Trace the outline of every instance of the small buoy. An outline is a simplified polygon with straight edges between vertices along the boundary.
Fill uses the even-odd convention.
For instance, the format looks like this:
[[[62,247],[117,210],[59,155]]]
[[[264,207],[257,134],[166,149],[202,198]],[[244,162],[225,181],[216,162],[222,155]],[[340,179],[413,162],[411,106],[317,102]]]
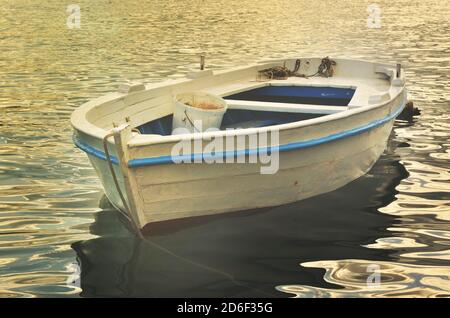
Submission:
[[[414,116],[416,116],[420,115],[421,112],[420,111],[417,107],[414,107],[414,105],[412,101],[408,101],[405,106],[405,107],[402,112],[398,117],[400,119],[405,120],[412,121]]]

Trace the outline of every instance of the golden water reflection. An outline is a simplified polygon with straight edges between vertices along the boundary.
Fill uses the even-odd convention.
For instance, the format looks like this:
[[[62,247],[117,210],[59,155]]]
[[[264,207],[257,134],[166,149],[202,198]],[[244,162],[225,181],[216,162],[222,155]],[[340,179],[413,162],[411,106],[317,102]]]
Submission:
[[[397,123],[389,147],[375,169],[354,186],[325,196],[334,203],[317,200],[274,209],[259,217],[241,218],[229,228],[216,228],[214,221],[195,230],[162,236],[163,243],[171,242],[177,248],[219,268],[226,267],[242,280],[271,291],[276,290],[300,296],[449,296],[450,185],[450,89],[450,23],[443,3],[431,0],[377,1],[382,10],[382,29],[368,29],[366,23],[368,2],[364,0],[336,1],[279,0],[275,1],[241,0],[186,1],[182,0],[77,1],[82,11],[81,29],[67,30],[65,6],[57,1],[37,4],[32,0],[0,1],[0,297],[118,295],[159,296],[167,285],[173,288],[167,295],[194,296],[201,288],[186,275],[160,274],[178,262],[170,257],[166,264],[151,254],[148,246],[127,245],[116,232],[117,222],[114,218],[103,225],[96,218],[106,211],[98,205],[103,194],[99,180],[84,154],[73,147],[69,119],[73,109],[90,99],[114,90],[126,79],[154,82],[184,76],[190,68],[198,68],[198,53],[206,52],[208,68],[221,69],[238,66],[263,59],[305,55],[347,57],[402,63],[406,68],[409,96],[423,112],[414,123]],[[366,265],[380,264],[384,274],[381,285],[376,291],[365,287]],[[90,266],[83,268],[84,289],[68,285],[66,279],[72,275],[71,265],[78,262],[81,254]],[[225,290],[220,277],[206,295],[216,292],[218,297],[255,294],[236,294],[236,285]],[[164,278],[159,291],[138,284],[156,277]],[[153,265],[159,270],[134,276],[135,264],[147,269]],[[315,268],[327,269],[324,279],[309,279]],[[149,254],[145,262],[136,255],[134,263],[127,260],[131,252]],[[351,218],[334,222],[335,212]],[[228,247],[227,242],[240,235],[242,240]],[[97,287],[110,282],[118,283],[107,290]],[[192,245],[187,232],[200,240]],[[338,247],[342,248],[339,255],[328,258]],[[382,178],[381,186],[369,181]],[[318,246],[324,246],[320,252],[312,252]],[[208,242],[216,244],[205,251]],[[205,275],[201,271],[197,279],[202,280]],[[101,254],[96,263],[89,261]],[[325,286],[327,280],[336,287]],[[406,176],[398,171],[405,168]]]
[[[362,245],[366,248],[395,251],[393,258],[400,261],[385,262],[378,260],[373,261],[353,259],[321,261],[301,263],[301,267],[326,269],[324,279],[328,282],[344,288],[324,288],[300,285],[279,285],[278,290],[293,294],[297,297],[450,297],[450,245],[450,187],[450,171],[448,163],[436,165],[432,162],[411,160],[405,155],[401,162],[408,173],[408,177],[402,180],[395,188],[398,192],[392,202],[379,208],[377,212],[394,216],[396,221],[392,227],[387,228],[394,236],[377,238],[373,243]],[[403,142],[407,140],[411,157],[417,157],[417,151],[426,150],[425,155],[439,159],[443,156],[433,156],[432,151],[440,151],[442,146],[416,147],[415,138],[423,140],[424,135],[434,141],[436,137],[428,137],[428,131],[417,128],[396,128],[396,140]],[[381,282],[379,286],[368,284],[367,279],[372,273],[369,269],[374,265],[379,267]],[[432,135],[448,138],[449,132],[439,133],[439,126]],[[448,143],[443,146],[448,149]]]
[[[450,272],[446,266],[421,266],[392,262],[372,262],[364,260],[350,259],[352,260],[326,261],[311,262],[300,264],[304,267],[317,267],[324,268],[326,271],[324,278],[327,282],[338,285],[343,286],[343,289],[320,288],[314,287],[295,285],[291,285],[279,286],[278,289],[284,292],[293,294],[299,297],[450,297]],[[381,275],[381,280],[379,285],[375,284],[368,284],[367,280],[372,273],[367,269],[375,264],[379,266],[379,271]]]

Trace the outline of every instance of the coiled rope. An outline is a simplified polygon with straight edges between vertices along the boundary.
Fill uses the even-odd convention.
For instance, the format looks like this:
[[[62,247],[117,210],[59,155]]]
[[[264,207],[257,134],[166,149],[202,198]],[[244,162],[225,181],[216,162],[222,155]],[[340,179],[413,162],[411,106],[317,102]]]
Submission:
[[[277,66],[259,71],[259,73],[269,78],[269,79],[282,80],[286,79],[289,77],[303,77],[305,78],[317,76],[328,77],[332,77],[334,74],[334,67],[337,63],[333,60],[328,57],[322,59],[317,71],[317,72],[311,75],[301,74],[297,72],[300,68],[301,60],[297,58],[295,65],[294,70],[288,69],[285,65],[281,66]]]

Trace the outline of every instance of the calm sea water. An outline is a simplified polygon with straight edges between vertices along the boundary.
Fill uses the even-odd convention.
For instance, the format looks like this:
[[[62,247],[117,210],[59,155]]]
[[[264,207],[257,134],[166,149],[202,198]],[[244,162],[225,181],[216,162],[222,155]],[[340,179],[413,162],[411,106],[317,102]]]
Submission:
[[[381,10],[381,30],[366,27],[368,1],[246,0],[98,1],[76,0],[81,9],[81,29],[67,29],[66,1],[0,0],[0,297],[82,296],[156,296],[355,297],[416,296],[449,297],[450,292],[450,22],[445,1],[422,0],[376,1]],[[208,68],[222,69],[268,58],[305,55],[361,58],[371,60],[402,63],[407,69],[409,96],[423,113],[411,123],[398,121],[392,134],[388,148],[372,170],[366,175],[337,191],[285,206],[212,218],[153,233],[143,241],[134,237],[104,198],[101,186],[85,155],[72,145],[69,118],[72,111],[85,101],[113,90],[126,78],[151,82],[183,76],[189,68],[197,67],[198,53],[206,51]],[[366,282],[374,270],[380,273],[381,283],[368,286]]]

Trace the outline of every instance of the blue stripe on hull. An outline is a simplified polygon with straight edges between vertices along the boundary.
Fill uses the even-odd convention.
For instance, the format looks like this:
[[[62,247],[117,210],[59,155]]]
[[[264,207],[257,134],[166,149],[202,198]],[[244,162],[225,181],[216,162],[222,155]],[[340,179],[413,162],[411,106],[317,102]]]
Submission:
[[[365,125],[348,130],[333,134],[328,136],[310,140],[291,143],[273,147],[254,149],[248,149],[240,151],[221,152],[213,155],[207,154],[196,154],[177,156],[162,156],[158,157],[133,159],[128,162],[128,166],[131,168],[164,164],[169,164],[174,163],[174,160],[180,162],[183,160],[198,160],[206,158],[220,158],[235,157],[245,155],[257,154],[261,152],[266,153],[272,151],[276,151],[283,152],[312,147],[337,140],[357,135],[363,133],[380,126],[396,118],[402,111],[404,107],[399,107],[396,111],[381,119],[373,121]],[[101,151],[83,142],[75,136],[73,138],[76,146],[87,153],[103,160],[107,160],[105,154]],[[111,156],[111,160],[114,164],[118,164],[118,160],[116,156]]]
[[[88,144],[83,142],[80,140],[74,135],[73,136],[73,141],[76,146],[88,154],[92,155],[93,156],[106,161],[106,157],[105,153],[93,147]],[[114,156],[110,155],[111,162],[114,164],[118,165],[119,163],[118,158]]]

